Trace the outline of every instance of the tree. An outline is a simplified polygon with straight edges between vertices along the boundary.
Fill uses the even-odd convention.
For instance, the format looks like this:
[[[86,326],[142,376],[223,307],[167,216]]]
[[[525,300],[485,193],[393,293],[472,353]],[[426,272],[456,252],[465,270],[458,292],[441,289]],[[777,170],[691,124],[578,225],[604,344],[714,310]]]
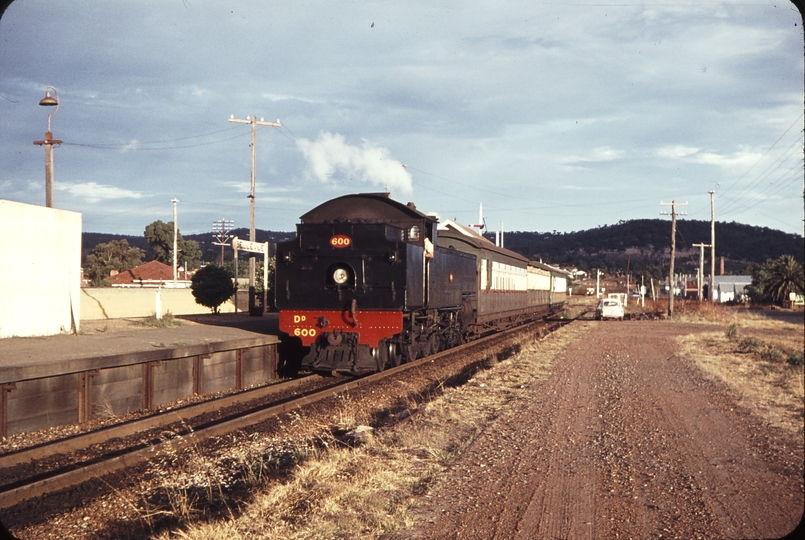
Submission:
[[[219,266],[210,264],[202,268],[196,272],[192,279],[191,285],[192,293],[197,303],[210,308],[216,315],[219,311],[219,306],[231,297],[237,290],[229,273],[223,268]]]
[[[803,267],[790,255],[783,255],[777,259],[766,261],[765,265],[753,267],[752,276],[752,283],[749,289],[749,294],[753,301],[780,303],[787,299],[792,292],[802,294],[805,287],[805,274],[803,274]]]
[[[153,250],[154,254],[154,259],[165,264],[173,265],[173,240],[174,222],[163,223],[160,219],[148,225],[145,229],[145,238]],[[198,242],[191,240],[185,240],[179,231],[177,239],[178,260],[180,265],[187,265],[186,271],[200,267],[201,253],[199,247]]]
[[[109,285],[106,281],[112,271],[123,272],[143,263],[144,251],[138,248],[130,247],[126,238],[118,241],[113,240],[108,243],[100,243],[95,246],[94,252],[87,256],[84,266],[84,275],[89,278],[92,285],[96,286]]]

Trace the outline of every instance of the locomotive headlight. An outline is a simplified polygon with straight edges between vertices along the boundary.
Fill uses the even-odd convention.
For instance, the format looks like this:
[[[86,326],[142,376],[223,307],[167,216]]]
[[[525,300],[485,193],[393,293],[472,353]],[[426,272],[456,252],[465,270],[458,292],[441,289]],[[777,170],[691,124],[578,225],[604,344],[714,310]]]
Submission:
[[[343,268],[336,268],[333,273],[333,280],[336,284],[341,285],[345,284],[348,280],[349,276],[347,271]]]

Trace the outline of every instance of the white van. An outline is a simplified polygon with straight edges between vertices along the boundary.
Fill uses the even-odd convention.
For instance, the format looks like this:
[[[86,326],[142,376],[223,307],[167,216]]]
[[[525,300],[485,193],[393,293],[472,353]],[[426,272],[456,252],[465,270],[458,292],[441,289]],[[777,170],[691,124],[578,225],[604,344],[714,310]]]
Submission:
[[[607,318],[613,318],[623,320],[624,316],[624,309],[620,299],[618,298],[604,298],[600,300],[596,310],[596,318],[600,320]]]

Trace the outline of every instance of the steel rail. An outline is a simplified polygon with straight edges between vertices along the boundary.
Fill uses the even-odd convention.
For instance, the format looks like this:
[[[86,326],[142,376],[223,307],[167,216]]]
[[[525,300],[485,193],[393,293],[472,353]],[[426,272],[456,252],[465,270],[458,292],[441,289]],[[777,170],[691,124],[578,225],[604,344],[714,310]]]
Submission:
[[[533,322],[464,344],[430,356],[376,373],[328,387],[282,403],[257,409],[251,412],[217,420],[199,426],[178,437],[153,444],[142,445],[129,451],[110,456],[102,456],[89,462],[75,464],[62,469],[39,475],[30,481],[24,480],[0,487],[0,509],[5,509],[32,498],[61,490],[116,471],[136,465],[160,454],[175,451],[198,443],[203,440],[224,435],[262,422],[276,416],[311,404],[344,392],[372,384],[387,377],[454,355],[458,355],[480,349],[491,349],[519,333],[526,333],[541,323]],[[221,400],[215,400],[210,403],[221,407]],[[102,442],[109,437],[95,441]]]

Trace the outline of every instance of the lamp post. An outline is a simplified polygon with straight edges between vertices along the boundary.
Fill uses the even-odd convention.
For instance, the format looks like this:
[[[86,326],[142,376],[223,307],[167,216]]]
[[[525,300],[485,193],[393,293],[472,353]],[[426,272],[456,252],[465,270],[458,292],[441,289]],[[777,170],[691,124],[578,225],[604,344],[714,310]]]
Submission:
[[[51,131],[51,116],[57,112],[59,104],[59,98],[57,90],[53,86],[48,86],[46,92],[46,96],[40,101],[39,106],[56,107],[48,116],[48,128],[44,140],[34,141],[35,145],[45,146],[45,165],[46,207],[53,208],[53,144],[59,145],[63,142],[60,140],[54,140]],[[56,96],[54,100],[50,93],[51,88]]]

